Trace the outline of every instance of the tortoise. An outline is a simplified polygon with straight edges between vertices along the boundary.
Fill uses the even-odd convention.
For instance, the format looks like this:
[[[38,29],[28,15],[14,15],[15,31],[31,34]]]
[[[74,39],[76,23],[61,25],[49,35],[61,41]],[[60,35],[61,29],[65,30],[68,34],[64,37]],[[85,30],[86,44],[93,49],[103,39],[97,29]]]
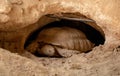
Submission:
[[[40,55],[41,54],[48,56],[56,56],[69,57],[73,55],[75,53],[86,52],[90,50],[94,47],[95,44],[91,42],[91,41],[87,39],[86,35],[81,31],[75,28],[64,26],[60,27],[51,27],[43,29],[38,35],[36,40],[30,44],[27,48],[27,50],[28,50],[33,53],[37,51]]]

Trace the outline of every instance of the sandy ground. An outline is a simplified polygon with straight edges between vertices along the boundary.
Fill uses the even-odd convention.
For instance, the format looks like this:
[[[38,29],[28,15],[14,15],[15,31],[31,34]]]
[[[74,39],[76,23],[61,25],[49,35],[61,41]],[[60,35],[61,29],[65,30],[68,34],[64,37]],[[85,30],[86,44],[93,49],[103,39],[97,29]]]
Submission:
[[[120,45],[120,18],[119,14],[120,10],[120,0],[68,0],[18,0],[0,0],[0,47],[4,46],[6,47],[5,43],[10,43],[10,46],[7,46],[8,49],[13,49],[8,51],[1,48],[0,51],[0,76],[120,76],[120,47],[116,47]],[[87,53],[83,53],[75,55],[69,58],[59,58],[39,57],[33,56],[33,55],[29,53],[24,50],[24,44],[26,39],[30,34],[32,32],[41,27],[47,23],[54,21],[50,19],[43,19],[42,16],[49,14],[55,13],[59,13],[62,12],[66,13],[68,12],[73,13],[78,12],[83,15],[96,21],[97,25],[104,31],[105,35],[105,44],[98,47],[95,47],[91,52]],[[14,48],[13,45],[16,47],[18,51],[14,50],[17,52],[26,52],[22,55],[20,55],[16,53],[13,53],[9,52],[16,48]]]
[[[6,50],[2,49],[0,49],[0,76],[120,76],[120,58],[119,60],[120,54],[120,49],[119,47],[115,49],[109,49],[109,52],[108,49],[104,50],[102,49],[106,49],[102,46],[100,46],[95,48],[90,52],[85,54],[85,53],[80,54],[76,55],[71,56],[73,57],[67,58],[54,58],[40,57],[36,57],[28,53],[27,53],[23,55],[27,57],[24,57],[17,54],[11,53]]]

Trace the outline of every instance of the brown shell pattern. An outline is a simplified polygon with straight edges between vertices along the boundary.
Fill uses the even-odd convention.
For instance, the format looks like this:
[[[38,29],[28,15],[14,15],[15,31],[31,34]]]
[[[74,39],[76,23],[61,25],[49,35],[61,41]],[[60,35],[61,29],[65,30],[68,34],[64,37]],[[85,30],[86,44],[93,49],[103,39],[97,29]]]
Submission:
[[[54,45],[58,46],[57,45],[67,49],[74,50],[79,50],[80,52],[84,52],[92,49],[94,45],[93,43],[92,43],[88,40],[83,32],[74,28],[68,27],[51,27],[53,28],[48,28],[41,31],[38,36],[38,40],[36,41],[41,42],[42,42]]]
[[[58,48],[57,49],[61,48],[62,51],[60,52],[57,52],[63,54],[62,52],[64,52],[65,49],[68,49],[68,51],[71,50],[76,50],[80,52],[86,52],[90,50],[94,47],[94,45],[91,41],[90,42],[87,38],[85,34],[81,31],[77,29],[69,27],[52,27],[50,28],[46,28],[41,31],[38,36],[36,40],[37,41],[35,41],[31,44],[29,45],[31,46],[28,46],[29,51],[33,52],[38,51],[42,53],[40,54],[45,54],[49,56],[54,56],[56,55],[55,50],[56,47],[60,47]],[[67,52],[66,50],[65,52]],[[65,56],[64,54],[63,56]]]

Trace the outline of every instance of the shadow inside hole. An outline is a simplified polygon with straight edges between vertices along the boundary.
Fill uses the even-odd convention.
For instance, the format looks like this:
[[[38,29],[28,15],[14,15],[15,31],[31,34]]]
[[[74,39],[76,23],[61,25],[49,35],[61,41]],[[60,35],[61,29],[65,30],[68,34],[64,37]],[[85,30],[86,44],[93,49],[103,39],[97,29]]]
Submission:
[[[89,25],[83,22],[77,21],[67,20],[61,19],[63,20],[53,22],[46,25],[38,30],[35,31],[30,34],[24,46],[24,48],[25,48],[35,40],[36,40],[37,36],[41,30],[45,29],[43,28],[57,27],[67,26],[70,27],[80,30],[85,33],[86,37],[92,42],[96,44],[94,45],[97,46],[101,44],[104,44],[105,40],[104,36],[98,31],[96,29]],[[36,53],[35,51],[34,55],[39,56],[45,56],[43,55],[38,55],[37,51]]]

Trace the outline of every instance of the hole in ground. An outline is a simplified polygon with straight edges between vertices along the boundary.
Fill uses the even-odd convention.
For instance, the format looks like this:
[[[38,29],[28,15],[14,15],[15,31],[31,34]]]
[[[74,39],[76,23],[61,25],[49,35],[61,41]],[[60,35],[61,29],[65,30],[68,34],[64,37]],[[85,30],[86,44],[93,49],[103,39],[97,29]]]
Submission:
[[[104,44],[105,40],[104,32],[103,31],[99,26],[95,25],[95,26],[99,27],[99,30],[98,30],[95,28],[94,28],[90,25],[83,22],[78,21],[68,20],[61,19],[60,21],[56,21],[48,24],[38,30],[35,31],[31,34],[29,36],[24,46],[25,50],[27,47],[28,45],[29,47],[29,43],[30,44],[35,40],[36,40],[38,33],[45,28],[54,27],[68,26],[69,27],[75,28],[82,31],[83,32],[84,32],[87,37],[91,42],[95,43],[95,46],[97,46],[101,44]],[[33,53],[37,56],[43,56],[45,55],[40,55],[36,52]]]

